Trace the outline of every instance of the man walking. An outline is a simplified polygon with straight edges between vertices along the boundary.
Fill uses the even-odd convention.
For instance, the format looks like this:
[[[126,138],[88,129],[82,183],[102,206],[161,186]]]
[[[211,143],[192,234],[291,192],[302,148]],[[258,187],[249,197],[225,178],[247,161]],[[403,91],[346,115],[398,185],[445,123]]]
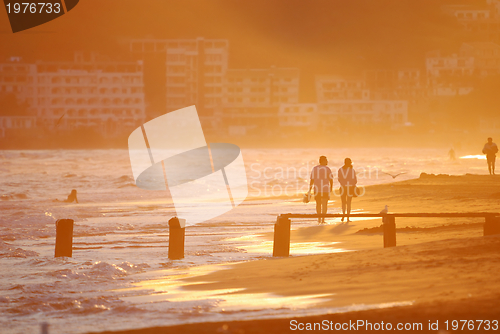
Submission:
[[[330,192],[332,191],[333,183],[333,175],[331,169],[327,166],[328,162],[327,158],[324,155],[319,158],[319,164],[312,169],[310,185],[309,192],[310,193],[314,186],[314,192],[316,203],[316,210],[317,214],[326,214],[328,201],[330,197]],[[318,218],[318,223],[320,224],[324,223],[324,218]]]
[[[490,175],[495,175],[495,167],[496,153],[498,152],[498,148],[496,144],[492,142],[492,138],[491,137],[487,139],[488,141],[484,146],[482,152],[487,155],[486,156]]]

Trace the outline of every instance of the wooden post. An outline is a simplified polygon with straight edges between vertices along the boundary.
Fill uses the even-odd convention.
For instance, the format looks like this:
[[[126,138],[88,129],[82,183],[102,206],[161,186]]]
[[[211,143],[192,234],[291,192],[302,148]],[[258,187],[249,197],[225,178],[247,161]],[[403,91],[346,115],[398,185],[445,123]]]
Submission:
[[[175,217],[169,220],[169,239],[168,258],[172,260],[176,260],[184,258],[184,251],[185,229],[185,219],[179,219]]]
[[[500,234],[500,217],[488,216],[485,217],[484,232],[484,236]]]
[[[396,245],[396,232],[395,217],[393,216],[387,215],[389,216],[384,217],[383,221],[384,241],[384,248],[389,247],[395,247]]]
[[[274,232],[273,253],[273,257],[288,257],[290,249],[290,234],[291,222],[289,218],[278,216],[276,224],[275,222]]]
[[[72,250],[73,228],[74,220],[70,219],[60,219],[56,221],[56,236],[55,253],[55,257],[72,257]]]

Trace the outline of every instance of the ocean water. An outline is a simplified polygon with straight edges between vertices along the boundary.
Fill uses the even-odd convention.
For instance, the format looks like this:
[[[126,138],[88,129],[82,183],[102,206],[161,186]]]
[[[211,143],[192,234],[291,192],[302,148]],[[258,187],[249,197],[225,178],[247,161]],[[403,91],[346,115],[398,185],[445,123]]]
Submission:
[[[297,314],[302,315],[344,311],[348,309],[319,309],[314,306],[329,296],[304,296],[297,298],[266,295],[233,294],[229,291],[189,292],[183,289],[183,278],[201,275],[234,263],[272,257],[272,243],[258,236],[271,231],[279,213],[314,213],[314,205],[303,205],[299,195],[307,190],[310,171],[320,155],[326,155],[333,170],[339,169],[345,156],[352,157],[360,185],[377,184],[419,177],[421,172],[441,174],[487,174],[486,163],[476,152],[458,152],[467,158],[450,161],[444,149],[381,149],[326,150],[322,149],[247,149],[242,152],[246,167],[249,196],[241,205],[218,217],[198,224],[187,224],[186,233],[185,259],[176,261],[168,260],[168,220],[177,214],[167,192],[138,189],[134,184],[127,150],[0,151],[0,327],[2,333],[37,333],[42,322],[50,323],[50,333],[84,333],[118,329],[127,329],[195,322],[276,317]],[[54,258],[55,220],[68,217],[75,220],[73,258]],[[292,245],[293,256],[343,251],[333,243],[312,242]],[[72,189],[77,189],[79,204],[62,202]],[[315,224],[310,220],[294,221],[294,228]],[[353,305],[353,309],[381,306]],[[395,178],[384,173],[401,174]]]

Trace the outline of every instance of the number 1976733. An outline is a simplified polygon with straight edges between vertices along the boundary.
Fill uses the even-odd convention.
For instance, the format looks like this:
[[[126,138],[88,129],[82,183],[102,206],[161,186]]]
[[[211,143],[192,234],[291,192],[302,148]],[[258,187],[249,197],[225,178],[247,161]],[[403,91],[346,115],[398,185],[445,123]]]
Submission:
[[[45,13],[49,14],[52,13],[56,13],[56,14],[61,12],[61,4],[59,3],[13,3],[12,6],[9,2],[6,6],[8,13],[29,13],[33,14],[40,13],[38,14]]]

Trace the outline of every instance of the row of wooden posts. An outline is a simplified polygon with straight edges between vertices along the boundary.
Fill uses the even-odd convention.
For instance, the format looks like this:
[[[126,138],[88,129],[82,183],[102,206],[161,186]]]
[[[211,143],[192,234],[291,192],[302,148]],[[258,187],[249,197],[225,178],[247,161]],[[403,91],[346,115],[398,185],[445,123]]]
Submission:
[[[73,241],[73,234],[74,220],[70,219],[60,219],[56,221],[56,234],[55,253],[55,257],[72,257]],[[169,220],[169,236],[168,259],[176,260],[184,258],[184,251],[185,229],[184,222],[176,217]]]
[[[411,213],[406,214],[353,214],[349,217],[381,217],[383,221],[383,243],[384,247],[396,247],[396,225],[395,221],[396,217],[444,217],[448,218],[457,217],[482,217],[485,219],[484,228],[484,236],[498,234],[500,234],[500,214],[496,213],[423,213],[419,214]],[[343,216],[340,214],[328,214],[324,215],[310,214],[283,214],[278,217],[274,227],[273,257],[288,257],[290,253],[290,241],[291,219],[298,218],[337,218]],[[55,257],[72,257],[73,230],[74,222],[72,219],[61,219],[56,221],[56,234]],[[184,221],[175,217],[169,220],[169,236],[168,259],[176,260],[184,258],[184,250],[185,230]]]
[[[481,217],[485,218],[483,236],[500,234],[500,213],[405,213],[398,214],[351,214],[350,217],[382,217],[383,237],[383,243],[384,247],[396,247],[396,217],[442,217],[446,218]],[[327,214],[323,215],[311,214],[281,214],[277,219],[274,229],[273,256],[278,257],[288,257],[290,252],[290,241],[291,219],[296,218],[338,218],[344,216],[341,214]]]

